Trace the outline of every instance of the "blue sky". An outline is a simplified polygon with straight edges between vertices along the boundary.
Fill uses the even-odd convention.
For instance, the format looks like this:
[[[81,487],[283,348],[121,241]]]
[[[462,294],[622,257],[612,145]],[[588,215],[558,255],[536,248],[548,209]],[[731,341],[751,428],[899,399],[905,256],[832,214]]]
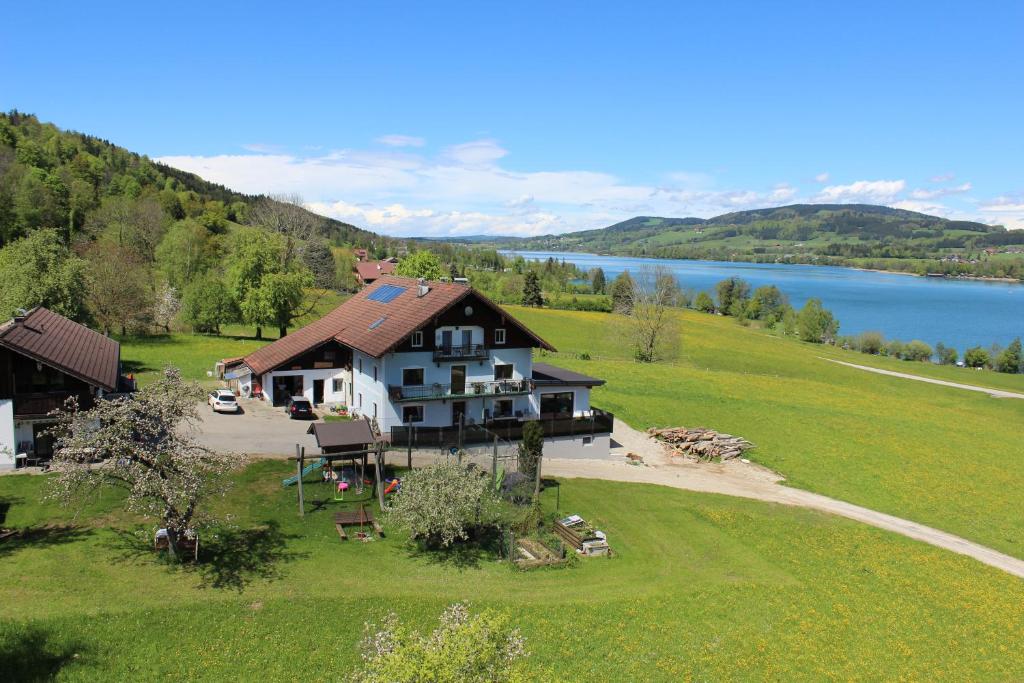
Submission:
[[[391,234],[539,234],[603,226],[635,215],[700,216],[801,201],[878,203],[1024,228],[1024,3],[684,3],[325,3],[318,9],[293,9],[282,3],[148,4],[38,2],[8,6],[0,23],[0,108],[33,112],[59,126],[89,132],[245,192],[296,193],[314,210]]]

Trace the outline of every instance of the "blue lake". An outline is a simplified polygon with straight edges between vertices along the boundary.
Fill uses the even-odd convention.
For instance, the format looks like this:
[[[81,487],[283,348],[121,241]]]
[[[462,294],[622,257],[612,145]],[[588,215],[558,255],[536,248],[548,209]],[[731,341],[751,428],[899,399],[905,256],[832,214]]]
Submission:
[[[778,286],[798,309],[808,298],[817,297],[836,315],[841,325],[840,334],[850,335],[869,330],[882,331],[886,337],[904,340],[919,339],[933,345],[939,340],[962,351],[970,346],[997,343],[1004,346],[1018,336],[1024,337],[1024,285],[1014,283],[918,277],[893,273],[872,272],[840,267],[658,259],[604,256],[583,253],[507,251],[502,253],[543,260],[551,257],[573,263],[585,270],[601,266],[609,282],[626,269],[635,274],[646,266],[663,266],[673,272],[683,289],[713,292],[715,283],[730,276],[740,277],[755,287],[770,284]]]

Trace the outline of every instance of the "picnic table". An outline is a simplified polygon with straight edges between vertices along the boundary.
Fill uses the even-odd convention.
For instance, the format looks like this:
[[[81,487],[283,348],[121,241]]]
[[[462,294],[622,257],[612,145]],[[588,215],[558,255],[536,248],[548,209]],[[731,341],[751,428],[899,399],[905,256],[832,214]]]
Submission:
[[[348,540],[348,536],[345,531],[344,527],[349,526],[371,527],[382,539],[384,535],[383,529],[374,517],[372,512],[360,506],[360,510],[350,511],[343,511],[335,513],[335,527],[342,541]]]

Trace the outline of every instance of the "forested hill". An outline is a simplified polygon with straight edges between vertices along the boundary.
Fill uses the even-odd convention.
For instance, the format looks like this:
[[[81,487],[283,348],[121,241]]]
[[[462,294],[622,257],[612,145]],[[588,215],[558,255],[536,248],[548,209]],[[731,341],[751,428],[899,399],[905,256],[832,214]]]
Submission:
[[[157,162],[97,137],[60,129],[53,124],[40,122],[36,116],[14,111],[0,114],[0,246],[42,227],[59,229],[69,241],[91,230],[97,214],[104,211],[104,204],[153,201],[171,221],[191,218],[220,229],[227,223],[246,223],[249,217],[246,211],[256,203],[270,199],[241,194],[192,174]],[[333,219],[316,216],[322,236],[338,246],[343,244],[371,248],[391,241],[376,234]]]
[[[799,204],[790,206],[735,212],[708,219],[691,218],[637,217],[600,229],[531,238],[494,238],[492,245],[525,250],[581,251],[617,255],[772,262],[777,261],[855,265],[924,272],[966,273],[1011,277],[1024,277],[1024,260],[1014,253],[1024,244],[1024,231],[1009,231],[1004,228],[970,221],[959,221],[883,206],[859,204]],[[978,265],[994,257],[996,262],[991,267]]]
[[[0,322],[22,309],[41,306],[109,332],[146,333],[182,324],[201,332],[217,332],[223,324],[242,323],[256,329],[273,326],[282,334],[311,309],[308,301],[327,289],[355,289],[353,247],[364,247],[377,257],[395,255],[405,244],[310,212],[294,198],[247,196],[162,164],[98,138],[61,129],[30,116],[13,111],[0,118]]]

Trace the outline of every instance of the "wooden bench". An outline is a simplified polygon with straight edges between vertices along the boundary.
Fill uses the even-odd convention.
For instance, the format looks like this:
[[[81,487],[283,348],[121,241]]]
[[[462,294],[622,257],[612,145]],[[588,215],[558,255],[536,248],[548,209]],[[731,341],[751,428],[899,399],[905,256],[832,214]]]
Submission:
[[[345,531],[344,526],[370,526],[383,539],[385,535],[383,529],[375,519],[372,512],[362,508],[357,511],[344,511],[335,513],[335,527],[339,536],[342,541],[348,540],[348,536]]]

